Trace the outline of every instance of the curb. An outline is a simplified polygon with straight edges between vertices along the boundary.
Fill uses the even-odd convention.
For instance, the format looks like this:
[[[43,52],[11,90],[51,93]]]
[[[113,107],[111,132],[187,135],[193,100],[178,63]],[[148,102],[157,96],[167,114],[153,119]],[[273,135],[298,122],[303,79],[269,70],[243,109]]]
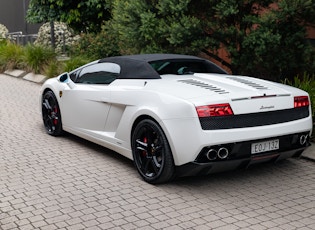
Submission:
[[[15,77],[18,78],[23,78],[25,80],[40,84],[41,84],[46,81],[47,77],[43,75],[39,74],[35,74],[31,72],[27,72],[22,70],[15,69],[13,70],[7,70],[3,73],[9,76]]]
[[[5,74],[13,77],[20,78],[24,77],[27,73],[28,72],[21,70],[16,69],[12,70],[7,70],[3,73]]]

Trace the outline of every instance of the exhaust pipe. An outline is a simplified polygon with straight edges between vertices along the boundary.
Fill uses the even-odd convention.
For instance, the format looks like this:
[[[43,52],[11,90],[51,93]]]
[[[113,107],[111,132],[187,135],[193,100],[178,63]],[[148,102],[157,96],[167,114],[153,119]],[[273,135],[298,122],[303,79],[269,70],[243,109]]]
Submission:
[[[214,149],[210,149],[206,154],[206,156],[210,161],[211,159],[211,161],[216,159],[217,157],[218,152]]]
[[[226,159],[227,158],[229,154],[229,150],[227,148],[223,147],[219,149],[217,155],[220,159]]]
[[[308,138],[308,135],[302,135],[300,136],[300,140],[299,140],[301,145],[303,145],[307,142]]]

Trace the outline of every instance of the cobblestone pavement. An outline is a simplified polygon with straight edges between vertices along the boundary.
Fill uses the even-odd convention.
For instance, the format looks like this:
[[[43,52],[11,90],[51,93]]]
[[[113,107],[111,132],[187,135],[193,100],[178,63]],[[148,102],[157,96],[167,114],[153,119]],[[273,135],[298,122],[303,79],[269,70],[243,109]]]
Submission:
[[[275,164],[258,165],[252,168],[203,177],[182,178],[168,184],[153,186],[142,181],[133,166],[132,162],[106,149],[71,135],[55,138],[44,133],[37,102],[40,85],[0,74],[0,229],[76,229],[225,229],[315,229],[315,162],[302,159],[291,159]]]

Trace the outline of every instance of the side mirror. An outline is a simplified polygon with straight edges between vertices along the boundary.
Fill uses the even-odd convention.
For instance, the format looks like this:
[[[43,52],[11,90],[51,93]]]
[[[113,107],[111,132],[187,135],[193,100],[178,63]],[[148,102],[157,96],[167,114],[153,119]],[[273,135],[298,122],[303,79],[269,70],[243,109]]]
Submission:
[[[68,73],[67,72],[62,74],[58,77],[57,76],[58,81],[62,83],[65,83],[72,89],[76,87],[75,83],[72,81]]]
[[[62,74],[58,77],[58,80],[63,83],[68,83],[70,78],[68,73],[67,72]]]

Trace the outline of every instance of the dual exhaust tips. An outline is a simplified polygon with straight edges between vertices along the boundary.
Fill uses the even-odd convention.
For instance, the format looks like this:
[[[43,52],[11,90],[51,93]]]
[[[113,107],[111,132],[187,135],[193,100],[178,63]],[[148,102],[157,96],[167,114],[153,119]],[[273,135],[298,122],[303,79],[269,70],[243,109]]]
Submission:
[[[309,140],[309,135],[301,135],[299,141],[300,145],[305,145]]]
[[[230,153],[228,149],[224,147],[219,147],[221,148],[217,149],[212,148],[207,151],[206,156],[208,160],[212,161],[218,159],[218,158],[222,160],[227,158],[228,157]]]

